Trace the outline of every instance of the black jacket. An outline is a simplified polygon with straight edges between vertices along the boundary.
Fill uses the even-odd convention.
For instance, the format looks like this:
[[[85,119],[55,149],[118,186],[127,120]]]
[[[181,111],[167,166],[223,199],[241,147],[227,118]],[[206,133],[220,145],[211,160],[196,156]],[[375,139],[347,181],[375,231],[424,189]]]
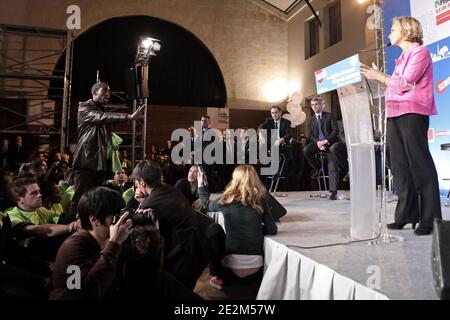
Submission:
[[[153,189],[151,193],[142,204],[140,208],[152,208],[155,216],[159,223],[161,236],[164,238],[164,269],[169,272],[189,288],[193,289],[198,278],[202,273],[208,263],[208,258],[210,250],[208,240],[206,236],[206,231],[212,222],[210,218],[195,211],[187,200],[179,190],[172,186],[166,184],[162,184]]]
[[[191,185],[187,178],[184,178],[180,179],[176,182],[175,187],[176,188],[181,191],[188,200],[189,201],[191,205],[199,198],[198,195],[197,189],[196,189],[193,194],[191,190]]]
[[[74,158],[73,165],[75,169],[83,169],[99,171],[107,171],[107,147],[111,137],[111,124],[116,123],[127,122],[127,114],[121,113],[113,113],[101,111],[100,106],[96,105],[94,101],[91,99],[79,104],[78,113],[78,143]]]
[[[292,135],[291,124],[289,120],[282,118],[280,120],[280,138],[283,138],[285,141],[285,143],[289,143]],[[269,130],[275,129],[275,124],[273,119],[271,118],[267,118],[264,123],[260,125],[258,129],[265,129],[269,131],[267,133],[268,135],[267,141],[270,143],[270,135],[271,131]]]
[[[328,112],[322,112],[321,127],[326,140],[328,140],[330,146],[331,145],[338,141],[338,134],[339,132],[337,122],[332,114]],[[309,142],[317,143],[319,140],[319,132],[317,124],[317,119],[314,113],[308,121],[308,136]]]
[[[165,251],[169,250],[175,246],[174,239],[175,232],[194,226],[196,223],[196,218],[193,213],[193,209],[188,201],[180,191],[172,186],[164,183],[159,186],[155,187],[150,194],[141,205],[141,208],[152,208],[156,219],[159,221],[160,230],[161,234],[165,240]]]

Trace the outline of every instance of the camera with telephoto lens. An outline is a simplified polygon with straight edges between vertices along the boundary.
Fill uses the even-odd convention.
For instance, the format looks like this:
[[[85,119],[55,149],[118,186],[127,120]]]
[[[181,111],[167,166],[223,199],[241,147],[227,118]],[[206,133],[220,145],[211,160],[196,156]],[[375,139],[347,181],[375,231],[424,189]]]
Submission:
[[[129,208],[125,208],[120,211],[120,215],[114,217],[114,219],[113,224],[114,224],[119,220],[122,215],[128,213],[128,215],[127,219],[131,219],[133,223],[133,225],[138,226],[143,226],[155,224],[155,219],[153,213],[151,209],[146,212],[136,212],[136,209]]]

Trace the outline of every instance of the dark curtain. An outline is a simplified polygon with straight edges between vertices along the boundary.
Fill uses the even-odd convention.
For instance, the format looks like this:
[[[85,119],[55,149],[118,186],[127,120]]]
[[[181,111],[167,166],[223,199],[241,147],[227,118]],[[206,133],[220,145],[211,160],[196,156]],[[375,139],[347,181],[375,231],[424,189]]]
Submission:
[[[125,69],[133,65],[140,36],[147,36],[161,40],[162,50],[150,61],[149,72],[150,104],[164,105],[214,107],[224,107],[226,103],[226,89],[221,71],[215,59],[211,53],[198,38],[188,31],[172,23],[156,18],[145,16],[130,16],[128,17],[112,18],[93,27],[79,36],[75,41],[73,68],[72,99],[76,101],[82,101],[90,98],[90,89],[96,80],[96,71],[100,70],[100,80],[108,83],[113,91],[125,91]],[[64,70],[65,54],[60,59],[55,69]],[[62,86],[62,83],[50,85],[51,87]],[[48,94],[56,94],[54,89]]]

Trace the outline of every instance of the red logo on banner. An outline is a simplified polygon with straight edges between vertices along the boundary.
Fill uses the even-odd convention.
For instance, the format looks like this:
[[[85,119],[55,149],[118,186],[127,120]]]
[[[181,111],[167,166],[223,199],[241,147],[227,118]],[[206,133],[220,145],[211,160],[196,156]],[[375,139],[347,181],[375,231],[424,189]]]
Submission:
[[[436,87],[436,89],[437,93],[441,94],[445,92],[447,87],[450,85],[450,77],[445,80],[441,80],[437,82]]]
[[[319,84],[322,84],[324,81],[327,75],[326,71],[322,69],[315,72],[316,79]]]
[[[447,2],[449,1],[436,1],[435,5],[436,15],[436,25],[438,26],[450,20],[450,3]]]

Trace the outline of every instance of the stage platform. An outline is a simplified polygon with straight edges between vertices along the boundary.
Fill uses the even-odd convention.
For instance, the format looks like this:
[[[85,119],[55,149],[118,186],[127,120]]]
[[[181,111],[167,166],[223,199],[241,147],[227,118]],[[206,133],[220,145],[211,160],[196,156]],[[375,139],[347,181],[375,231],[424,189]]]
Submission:
[[[371,296],[376,299],[408,299],[429,300],[438,298],[433,287],[433,282],[431,268],[431,252],[432,236],[415,236],[410,225],[399,231],[389,231],[394,235],[402,237],[403,241],[382,245],[370,245],[366,242],[311,249],[304,249],[299,247],[321,246],[334,243],[350,241],[350,200],[331,201],[326,198],[310,198],[316,192],[287,192],[285,197],[276,198],[289,211],[278,224],[278,235],[266,238],[266,256],[269,243],[274,257],[274,243],[282,244],[278,248],[286,246],[291,250],[298,252],[302,256],[310,259],[314,264],[326,266],[326,274],[331,277],[330,270],[341,278],[350,279],[357,283],[357,287],[371,288],[377,294]],[[387,207],[388,217],[388,222],[392,222],[395,207],[395,203],[389,203]],[[294,294],[284,292],[281,297],[271,293],[267,296],[274,299],[281,298],[298,297]],[[442,205],[443,219],[450,219],[450,208]],[[349,196],[349,191],[340,191],[338,195]],[[331,285],[331,290],[338,291],[335,283]],[[263,279],[263,286],[270,287]],[[292,268],[292,257],[288,268]],[[371,295],[368,288],[369,295],[364,295],[370,299]],[[272,284],[276,283],[275,279],[271,279]],[[291,281],[286,277],[285,281]],[[293,283],[298,280],[292,279]]]

